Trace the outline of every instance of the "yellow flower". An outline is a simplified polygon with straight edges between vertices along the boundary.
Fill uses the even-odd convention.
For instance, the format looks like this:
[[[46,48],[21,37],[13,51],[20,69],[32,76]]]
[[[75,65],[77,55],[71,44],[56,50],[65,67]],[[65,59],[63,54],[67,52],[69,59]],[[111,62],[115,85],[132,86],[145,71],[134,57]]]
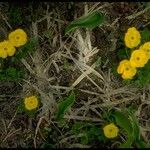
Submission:
[[[4,50],[0,50],[0,57],[2,58],[6,58],[7,56],[7,52]]]
[[[119,131],[118,127],[115,125],[113,124],[115,123],[111,123],[107,125],[103,128],[104,135],[108,138],[113,138],[117,136]]]
[[[144,50],[148,58],[150,59],[150,42],[145,42],[147,43],[143,43],[145,44],[141,46],[140,49]]]
[[[122,60],[119,65],[117,69],[117,72],[120,74],[122,74],[122,78],[125,79],[132,79],[134,75],[135,75],[137,71],[136,68],[131,66],[130,61],[125,59],[126,60]]]
[[[125,45],[129,48],[133,48],[139,45],[140,44],[141,36],[139,32],[135,27],[132,27],[128,29],[125,35],[124,41],[125,39]]]
[[[5,58],[8,56],[13,56],[15,54],[16,50],[14,46],[8,41],[4,40],[6,41],[0,42],[0,57]]]
[[[148,57],[146,55],[145,51],[141,49],[137,50],[134,50],[131,55],[130,62],[133,67],[144,67],[144,66],[148,61]]]
[[[36,96],[31,96],[24,99],[25,108],[28,110],[32,110],[37,108],[38,106],[38,100]]]
[[[25,30],[20,29],[16,29],[16,30],[10,33],[8,37],[10,42],[11,42],[13,46],[18,47],[22,46],[22,45],[26,44],[27,40],[27,34],[23,31]]]

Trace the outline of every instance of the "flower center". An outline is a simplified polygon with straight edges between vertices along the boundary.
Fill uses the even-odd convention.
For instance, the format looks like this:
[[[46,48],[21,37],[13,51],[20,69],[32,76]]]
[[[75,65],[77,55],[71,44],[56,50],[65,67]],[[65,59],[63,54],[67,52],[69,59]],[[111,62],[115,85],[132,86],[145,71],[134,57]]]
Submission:
[[[136,60],[139,61],[140,59],[140,57],[137,57]]]
[[[109,132],[112,132],[114,130],[110,129],[109,128]]]
[[[134,38],[132,35],[131,37],[132,41]]]
[[[21,38],[18,36],[16,36],[16,39],[19,40]]]
[[[149,48],[148,50],[147,48],[147,52],[150,52]]]
[[[5,46],[4,48],[5,52],[7,49]]]
[[[30,101],[30,104],[33,104],[33,101]]]
[[[126,67],[125,70],[128,71],[129,69],[129,67]]]

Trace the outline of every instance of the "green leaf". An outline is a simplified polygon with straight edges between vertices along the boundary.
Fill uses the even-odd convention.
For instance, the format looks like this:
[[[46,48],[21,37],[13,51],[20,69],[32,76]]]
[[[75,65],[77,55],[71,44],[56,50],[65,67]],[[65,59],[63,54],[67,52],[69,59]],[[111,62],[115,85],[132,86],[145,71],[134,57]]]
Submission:
[[[132,52],[133,51],[128,48],[122,48],[124,49],[119,49],[117,54],[119,59],[121,60],[125,59],[129,59],[131,55]]]
[[[148,146],[145,142],[141,140],[140,128],[138,120],[136,118],[131,112],[127,111],[127,112],[130,116],[132,120],[133,127],[134,131],[134,135],[135,143],[138,148],[148,148]]]
[[[137,119],[136,120],[135,116],[131,115],[132,121],[134,132],[134,139],[137,140],[135,141],[140,140],[140,129]]]
[[[21,79],[22,77],[23,79],[24,74],[23,70],[17,70],[16,68],[12,67],[8,67],[6,68],[5,68],[1,70],[0,71],[0,81],[11,81],[15,82]]]
[[[128,134],[131,134],[133,131],[132,125],[129,119],[127,119],[129,118],[125,116],[122,112],[116,111],[115,113],[114,111],[114,116],[118,125],[123,128],[125,129]]]
[[[70,107],[72,106],[75,100],[75,93],[72,91],[69,97],[68,97],[64,100],[59,103],[58,106],[58,110],[57,117],[55,118],[59,119],[62,119],[65,113],[69,108]]]
[[[134,106],[130,106],[127,110],[126,108],[125,114],[126,112],[126,115],[130,117],[131,121],[130,121],[132,125],[134,138],[136,140],[140,140],[140,129],[138,121],[134,115],[134,111],[135,111],[133,107]]]
[[[105,19],[105,15],[101,13],[97,12],[93,12],[95,13],[88,14],[87,16],[83,16],[80,18],[74,21],[66,28],[65,33],[69,33],[69,32],[73,31],[78,28],[88,28],[93,29],[98,26],[102,24],[103,23]]]
[[[141,31],[141,35],[142,39],[141,37],[141,42],[142,44],[149,41],[150,39],[150,30],[148,28],[144,28],[142,32]]]
[[[127,148],[131,147],[131,143],[132,144],[134,140],[133,131],[132,125],[129,119],[127,119],[129,118],[125,116],[122,112],[116,111],[115,113],[114,111],[114,116],[118,125],[124,129],[127,133],[127,135],[128,137],[126,142],[119,147],[125,148]]]
[[[135,143],[138,149],[139,148],[149,148],[149,147],[145,142],[141,140],[137,140]]]

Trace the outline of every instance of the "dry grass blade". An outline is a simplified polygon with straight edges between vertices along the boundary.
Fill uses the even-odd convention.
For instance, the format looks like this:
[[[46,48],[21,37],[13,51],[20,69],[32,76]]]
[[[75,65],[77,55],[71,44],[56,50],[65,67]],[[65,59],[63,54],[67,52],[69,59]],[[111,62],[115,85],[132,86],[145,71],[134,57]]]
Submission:
[[[79,143],[76,143],[71,145],[70,144],[69,148],[90,148],[92,146],[86,145],[84,145]]]
[[[67,119],[71,120],[69,119],[74,120],[86,121],[99,122],[103,122],[101,119],[97,118],[93,117],[95,118],[81,116],[65,115],[64,118]]]
[[[9,137],[10,137],[14,134],[22,130],[21,129],[20,127],[19,129],[18,129],[14,131],[14,129],[12,129],[2,141],[3,144]]]
[[[124,98],[120,100],[114,100],[114,102],[104,103],[102,104],[92,105],[90,106],[94,108],[103,107],[110,107],[115,108],[113,107],[122,103],[127,103],[134,100],[138,100],[136,99],[139,98],[139,95],[137,95],[132,97],[126,98]]]
[[[126,19],[130,20],[133,19],[134,19],[139,16],[143,14],[150,9],[150,6],[147,7],[143,10],[136,13],[137,14],[133,14],[131,15],[126,17]]]
[[[21,61],[30,73],[34,75],[37,74],[35,72],[27,62],[25,59],[22,59]]]
[[[81,133],[77,135],[73,135],[65,138],[61,140],[60,140],[59,144],[62,144],[66,142],[71,139],[75,139],[74,138],[85,136],[83,135],[85,134]]]
[[[97,9],[96,6],[93,5],[89,10],[89,13],[92,13],[100,10],[108,7],[112,5],[113,4],[107,3],[103,5],[98,7]],[[99,3],[100,4],[99,2],[97,5],[97,7]],[[95,7],[95,8],[94,9],[94,7]]]
[[[2,18],[5,22],[8,27],[12,30],[12,27],[9,23],[5,17],[2,13],[1,11],[0,14]]]
[[[36,143],[36,139],[39,128],[42,121],[45,117],[44,116],[40,118],[37,124],[36,130],[35,130],[34,143],[34,144],[35,149],[37,144]]]
[[[142,88],[129,84],[124,83],[114,72],[115,66],[119,61],[118,51],[123,47],[122,43],[122,39],[125,33],[124,31],[131,25],[137,27],[141,30],[145,27],[149,28],[149,14],[148,14],[150,6],[144,3],[128,3],[124,2],[118,3],[109,2],[73,3],[75,2],[61,3],[42,3],[38,4],[30,3],[29,7],[9,5],[1,3],[0,8],[1,25],[6,25],[6,32],[4,27],[1,31],[6,33],[5,37],[18,26],[27,32],[29,41],[33,38],[37,39],[36,51],[28,54],[25,58],[21,59],[21,64],[17,64],[13,55],[11,63],[11,56],[3,60],[4,64],[0,61],[0,100],[1,104],[0,111],[0,147],[7,147],[15,148],[20,147],[24,148],[31,147],[37,148],[41,147],[48,148],[85,148],[98,147],[117,148],[121,143],[126,141],[127,137],[123,130],[119,131],[119,136],[106,145],[107,141],[99,141],[101,130],[99,135],[93,133],[102,129],[106,122],[109,122],[109,116],[112,111],[136,108],[135,113],[140,125],[142,141],[143,140],[150,144],[150,118],[149,114],[150,106],[150,87],[149,85]],[[93,13],[104,16],[105,23],[101,26],[95,23],[95,29],[79,28],[69,34],[65,34],[65,28],[75,20],[81,16],[86,16]],[[31,118],[27,112],[18,113],[13,110],[17,106],[19,99],[31,95],[39,96],[40,104],[35,113],[35,117]],[[9,67],[20,67],[24,66],[25,78],[17,82],[3,82],[1,76],[3,67],[6,68]],[[56,118],[59,102],[65,99],[68,93],[73,90],[76,97],[74,104],[65,112],[63,120],[59,121]],[[32,42],[30,47],[30,45],[25,46],[25,50],[32,48]],[[79,134],[76,135],[76,130],[79,130]],[[82,143],[88,140],[87,145]],[[8,61],[8,66],[5,67]]]
[[[70,55],[72,59],[77,66],[79,68],[83,75],[80,76],[72,85],[72,87],[77,86],[78,83],[85,77],[86,77],[101,91],[99,92],[103,92],[102,88],[101,88],[87,75],[92,72],[90,71],[89,70],[84,72],[81,66],[81,65],[84,66],[79,62],[78,64],[78,61],[74,58],[72,56],[68,48],[65,46],[66,49]],[[102,78],[102,76],[98,73],[89,67],[88,70],[89,68],[93,71],[97,73],[95,74],[99,74],[97,75]]]
[[[9,129],[11,127],[12,123],[14,120],[17,114],[18,110],[17,109],[13,117],[8,125],[7,129]]]

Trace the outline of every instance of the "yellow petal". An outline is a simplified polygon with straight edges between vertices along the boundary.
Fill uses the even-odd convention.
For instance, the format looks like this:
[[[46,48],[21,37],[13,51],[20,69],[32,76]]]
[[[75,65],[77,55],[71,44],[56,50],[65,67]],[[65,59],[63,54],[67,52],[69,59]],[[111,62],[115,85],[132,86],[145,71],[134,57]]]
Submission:
[[[16,29],[16,30],[10,33],[8,37],[10,42],[11,42],[13,46],[17,47],[24,46],[22,45],[26,44],[27,40],[27,35],[24,30],[20,29]]]
[[[125,70],[122,75],[122,78],[125,79],[131,79],[136,75],[137,71],[137,69],[132,67],[133,68],[130,67],[128,71]]]
[[[32,110],[37,108],[38,106],[38,100],[36,96],[31,96],[26,98],[25,98],[24,102],[26,110],[27,109],[28,110]]]
[[[7,52],[3,50],[0,50],[0,57],[5,59],[7,56]]]
[[[113,124],[115,123],[111,123],[107,125],[103,128],[104,135],[108,138],[113,138],[117,136],[119,131],[118,127]]]
[[[8,56],[13,56],[15,54],[16,50],[15,48],[11,49],[8,49],[7,52]]]
[[[150,59],[150,42],[145,42],[147,43],[143,43],[145,44],[141,46],[140,49],[144,50],[146,55],[147,55],[148,59]]]
[[[144,65],[148,62],[148,58],[145,53],[142,49],[138,49],[140,50],[135,50],[132,52],[130,60],[131,66],[136,67],[144,67]]]
[[[140,32],[134,27],[130,27],[132,28],[129,28],[125,34],[125,39],[124,37],[125,44],[128,48],[132,48],[136,47],[140,44],[141,38]]]
[[[119,65],[117,69],[118,74],[122,74],[124,70],[124,65],[129,62],[129,61],[125,59],[126,60],[122,60]]]

